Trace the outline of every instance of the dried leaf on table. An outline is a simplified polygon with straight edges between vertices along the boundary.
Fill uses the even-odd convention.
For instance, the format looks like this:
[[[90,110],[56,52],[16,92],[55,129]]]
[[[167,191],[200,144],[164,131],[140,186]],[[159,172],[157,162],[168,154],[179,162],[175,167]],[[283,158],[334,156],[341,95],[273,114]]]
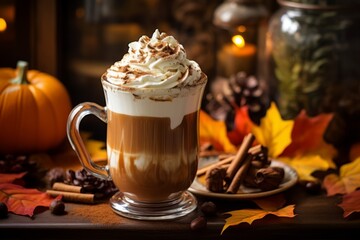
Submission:
[[[20,215],[26,215],[32,217],[36,208],[41,206],[45,207],[49,207],[51,203],[54,199],[47,194],[43,192],[41,192],[36,189],[30,189],[21,187],[21,186],[9,183],[2,183],[0,186],[0,201],[5,203],[7,205],[9,212],[11,212]],[[59,200],[62,197],[58,197]]]
[[[4,174],[0,173],[0,184],[3,183],[12,183],[17,180],[22,178],[27,172],[24,172],[20,173],[14,173]]]
[[[339,175],[335,174],[331,174],[327,175],[324,179],[323,184],[327,191],[327,196],[332,196],[338,194],[346,194],[351,193],[360,187],[360,157],[355,160],[355,161],[342,165],[340,169]]]
[[[351,193],[344,195],[343,198],[342,202],[339,204],[337,205],[340,206],[344,211],[343,216],[344,218],[349,217],[352,213],[359,212],[360,212],[360,190],[358,190]]]
[[[233,145],[238,146],[242,143],[243,139],[247,134],[251,132],[253,125],[254,125],[251,120],[248,113],[248,108],[245,106],[238,108],[236,111],[234,122],[234,128],[233,130],[228,132],[227,135],[229,139]]]
[[[308,117],[304,110],[294,119],[294,126],[291,135],[292,140],[290,145],[286,147],[284,151],[281,155],[288,157],[292,157],[300,155],[304,155],[304,153],[315,152],[318,154],[325,156],[333,157],[336,152],[334,148],[329,144],[325,143],[323,136],[326,129],[334,114],[321,114],[315,117]]]
[[[266,116],[262,119],[259,126],[254,125],[252,131],[255,136],[258,143],[268,147],[269,151],[269,157],[276,157],[280,155],[284,150],[292,141],[291,135],[294,123],[294,120],[283,120],[280,115],[280,114],[275,104],[276,103],[272,103],[270,107],[267,111]]]
[[[208,143],[210,142],[215,149],[220,151],[229,152],[235,152],[236,150],[235,146],[231,143],[227,136],[226,127],[224,122],[222,121],[217,121],[211,118],[208,114],[203,111],[200,111],[200,122],[199,126],[200,138],[200,143]]]
[[[237,210],[225,213],[225,214],[229,214],[232,215],[225,220],[226,222],[221,232],[221,235],[228,227],[240,224],[241,223],[247,223],[251,225],[253,221],[258,220],[263,218],[267,215],[274,215],[280,217],[286,217],[290,218],[295,217],[294,211],[295,205],[289,205],[285,207],[275,211],[271,211],[259,209],[247,209]]]
[[[289,165],[296,170],[300,180],[309,181],[313,181],[317,179],[312,176],[312,174],[316,171],[325,171],[331,168],[336,169],[336,166],[331,158],[325,158],[319,155],[313,154],[308,154],[310,155],[305,155],[293,157],[294,158],[281,157],[278,159],[285,163]]]

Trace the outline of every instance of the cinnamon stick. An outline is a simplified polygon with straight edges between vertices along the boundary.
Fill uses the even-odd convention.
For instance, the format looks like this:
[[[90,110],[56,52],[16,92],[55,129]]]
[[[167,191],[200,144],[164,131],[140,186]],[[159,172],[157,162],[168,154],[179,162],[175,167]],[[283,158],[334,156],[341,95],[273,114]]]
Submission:
[[[237,172],[245,159],[248,153],[248,151],[252,145],[255,139],[255,136],[251,133],[249,133],[249,134],[245,136],[242,143],[239,148],[239,149],[236,154],[234,159],[227,170],[226,174],[226,178],[225,178],[227,182],[231,182]]]
[[[197,176],[199,176],[203,175],[209,170],[216,167],[220,167],[221,166],[226,165],[232,162],[234,158],[234,156],[231,156],[221,161],[217,162],[213,164],[209,164],[208,166],[202,168],[197,171]]]
[[[85,203],[94,203],[94,194],[90,194],[80,193],[71,192],[52,190],[47,190],[46,193],[53,197],[58,197],[56,196],[62,195],[64,201],[72,202]]]
[[[238,170],[235,175],[231,181],[229,186],[227,190],[226,189],[226,193],[232,194],[237,193],[237,192],[245,177],[250,166],[252,158],[252,155],[250,154],[246,154],[246,158],[245,158],[244,162]]]
[[[218,160],[221,161],[222,161],[230,157],[234,157],[235,155],[231,153],[226,153],[228,154],[221,154],[218,156]]]
[[[253,147],[252,147],[248,150],[248,154],[249,153],[253,155],[255,155],[261,153],[263,151],[263,147],[260,143],[259,145],[257,145]]]
[[[81,186],[76,186],[63,183],[59,182],[55,182],[53,185],[53,190],[59,191],[70,192],[79,193],[83,193],[83,190]]]

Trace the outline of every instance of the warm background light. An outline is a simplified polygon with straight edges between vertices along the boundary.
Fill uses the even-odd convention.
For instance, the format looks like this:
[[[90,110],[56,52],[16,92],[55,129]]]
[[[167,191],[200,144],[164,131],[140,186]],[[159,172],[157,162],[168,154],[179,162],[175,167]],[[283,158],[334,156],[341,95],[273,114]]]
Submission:
[[[243,48],[245,46],[245,42],[244,38],[240,35],[236,35],[232,37],[232,40],[235,45],[240,48]]]
[[[0,18],[0,32],[4,32],[5,31],[7,27],[7,24],[5,20],[6,19]]]
[[[243,25],[241,25],[237,27],[237,29],[240,33],[244,33],[246,31],[246,27]]]

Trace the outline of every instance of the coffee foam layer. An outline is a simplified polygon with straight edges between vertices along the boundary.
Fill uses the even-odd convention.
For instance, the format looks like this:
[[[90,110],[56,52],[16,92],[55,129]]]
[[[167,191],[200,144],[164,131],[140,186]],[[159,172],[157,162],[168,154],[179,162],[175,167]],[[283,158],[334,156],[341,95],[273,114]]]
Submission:
[[[132,92],[119,90],[118,88],[113,88],[109,86],[104,86],[105,95],[108,109],[114,112],[131,116],[137,116],[166,118],[170,118],[170,127],[173,129],[180,125],[185,115],[198,111],[200,109],[201,101],[201,97],[203,90],[203,85],[200,85],[181,89],[168,89],[166,94],[157,95],[159,90],[153,92],[154,98],[153,99],[149,93],[147,97],[140,97]]]

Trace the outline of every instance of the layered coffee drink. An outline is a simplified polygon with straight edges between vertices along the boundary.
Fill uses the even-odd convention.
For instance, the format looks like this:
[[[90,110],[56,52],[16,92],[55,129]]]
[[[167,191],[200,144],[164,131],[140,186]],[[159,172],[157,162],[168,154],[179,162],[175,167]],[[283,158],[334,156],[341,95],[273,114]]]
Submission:
[[[101,78],[105,93],[107,109],[107,149],[110,174],[115,184],[124,195],[130,199],[138,202],[149,203],[167,202],[178,198],[191,184],[195,177],[197,166],[198,140],[198,112],[200,108],[201,99],[207,79],[196,62],[187,59],[183,46],[173,37],[156,30],[151,38],[143,35],[138,41],[129,44],[129,50],[120,61],[114,63]]]

